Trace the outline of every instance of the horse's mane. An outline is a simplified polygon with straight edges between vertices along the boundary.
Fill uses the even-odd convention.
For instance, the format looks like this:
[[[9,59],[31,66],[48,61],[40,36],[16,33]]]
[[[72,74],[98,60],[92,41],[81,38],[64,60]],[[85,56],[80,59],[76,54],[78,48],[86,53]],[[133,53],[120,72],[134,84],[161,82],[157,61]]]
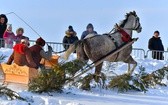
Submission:
[[[125,19],[122,21],[121,22],[119,25],[120,27],[124,27],[124,26],[127,21],[129,16],[132,15],[137,16],[135,11],[128,13],[125,15]]]

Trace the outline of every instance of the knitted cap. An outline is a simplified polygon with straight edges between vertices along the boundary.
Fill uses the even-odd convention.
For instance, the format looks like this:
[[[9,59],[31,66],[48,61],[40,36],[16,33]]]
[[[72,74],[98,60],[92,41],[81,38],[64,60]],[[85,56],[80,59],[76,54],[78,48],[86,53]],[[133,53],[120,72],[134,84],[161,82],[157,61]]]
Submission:
[[[36,41],[36,45],[37,44],[41,46],[44,46],[45,44],[45,40],[40,37],[40,39],[39,37]]]

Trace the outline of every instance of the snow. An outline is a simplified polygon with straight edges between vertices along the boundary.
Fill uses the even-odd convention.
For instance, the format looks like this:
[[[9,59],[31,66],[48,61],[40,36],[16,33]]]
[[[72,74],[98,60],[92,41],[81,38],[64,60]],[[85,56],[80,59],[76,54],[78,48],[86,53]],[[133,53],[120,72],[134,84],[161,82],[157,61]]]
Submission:
[[[81,90],[75,87],[73,87],[65,86],[63,93],[58,93],[54,92],[50,93],[44,93],[40,94],[34,93],[27,91],[27,87],[20,84],[9,83],[7,87],[19,93],[20,95],[28,100],[28,102],[17,100],[8,100],[2,96],[1,98],[0,96],[0,105],[30,105],[28,104],[35,105],[124,105],[168,105],[168,98],[167,100],[168,94],[168,87],[160,86],[155,87],[157,88],[150,88],[146,93],[140,92],[130,91],[123,93],[119,93],[115,90],[109,90],[97,88],[93,88],[91,91],[87,91]],[[141,59],[134,57],[138,64],[137,69],[136,67],[135,73],[139,71],[139,66],[145,67],[145,70],[149,73],[150,73],[155,70],[159,69],[165,66],[167,66],[167,62],[165,61],[161,61],[150,59]],[[126,72],[127,64],[125,64],[121,62],[115,63],[111,63],[105,62],[103,66],[103,71],[108,73],[108,75],[113,75],[113,71],[117,74],[122,74]],[[5,60],[5,62],[12,52],[12,50],[10,49],[5,49],[1,48],[0,51],[0,55],[2,54],[8,56]],[[71,55],[69,60],[76,58],[76,55]],[[164,80],[165,83],[168,84],[168,80]],[[1,80],[3,77],[1,72],[1,74]],[[89,72],[94,72],[94,69]]]

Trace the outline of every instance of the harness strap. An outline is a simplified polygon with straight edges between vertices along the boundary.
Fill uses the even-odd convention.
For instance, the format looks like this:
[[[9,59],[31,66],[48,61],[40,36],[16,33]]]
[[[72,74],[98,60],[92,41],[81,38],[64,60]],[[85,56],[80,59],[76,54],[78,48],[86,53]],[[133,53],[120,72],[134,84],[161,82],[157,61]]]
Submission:
[[[118,32],[122,35],[122,40],[123,42],[127,42],[131,41],[131,38],[129,34],[125,31],[123,30],[125,29],[119,28]]]
[[[118,25],[117,23],[115,26],[115,27],[121,35],[121,38],[123,42],[130,42],[132,38],[130,36],[126,31],[119,26]]]

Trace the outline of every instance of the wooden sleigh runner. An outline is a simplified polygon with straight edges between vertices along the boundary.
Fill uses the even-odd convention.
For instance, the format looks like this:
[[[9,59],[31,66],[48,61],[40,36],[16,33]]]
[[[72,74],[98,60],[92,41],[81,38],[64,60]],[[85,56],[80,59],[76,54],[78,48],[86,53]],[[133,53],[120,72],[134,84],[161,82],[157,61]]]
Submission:
[[[2,70],[4,76],[4,80],[3,81],[5,84],[10,82],[15,83],[27,84],[26,85],[30,82],[31,78],[32,79],[38,75],[38,70],[34,68],[31,68],[27,66],[20,66],[14,63],[10,65],[3,63],[1,64],[0,65],[0,70]],[[53,65],[58,63],[58,60],[59,56],[55,55],[53,56],[52,56],[51,60],[44,60],[43,58],[42,63],[47,68],[51,68]]]

